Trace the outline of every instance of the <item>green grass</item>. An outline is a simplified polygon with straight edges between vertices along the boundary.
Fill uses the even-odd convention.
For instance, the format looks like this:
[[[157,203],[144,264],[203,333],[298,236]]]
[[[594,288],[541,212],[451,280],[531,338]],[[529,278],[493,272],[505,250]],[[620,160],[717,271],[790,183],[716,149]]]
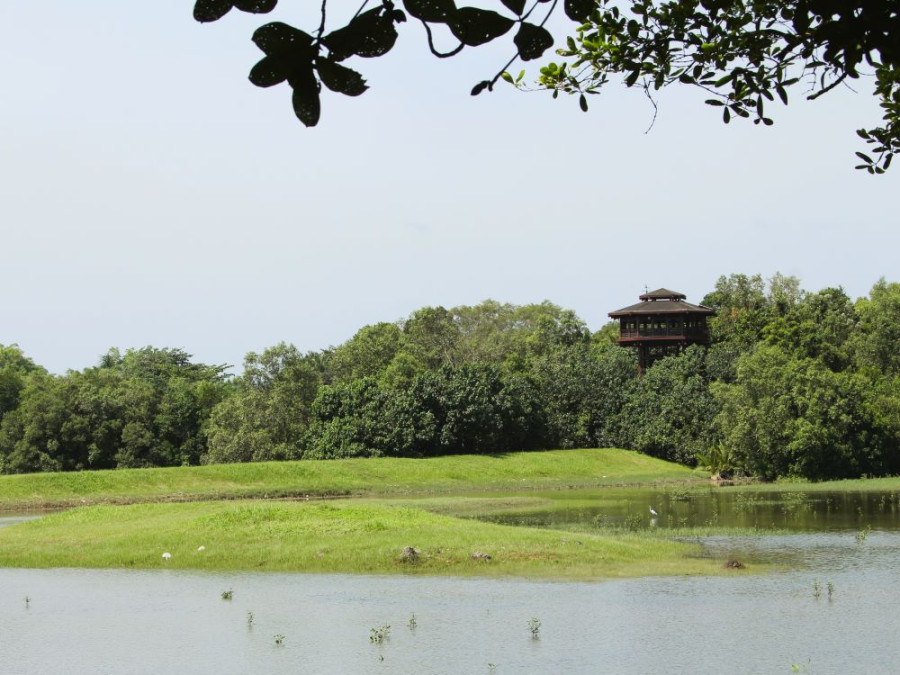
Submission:
[[[269,501],[166,503],[80,507],[0,530],[0,566],[39,568],[64,567],[286,571],[303,572],[504,576],[577,579],[722,573],[722,562],[699,557],[695,546],[645,534],[570,533],[551,530],[505,526],[451,517],[383,500],[336,500],[327,502],[277,502]],[[404,562],[401,553],[409,545],[421,552],[417,562]],[[471,559],[475,551],[490,554],[490,561]],[[172,553],[169,561],[162,559],[163,552]]]
[[[594,487],[672,482],[701,481],[701,475],[687,468],[630,451],[611,449],[588,449],[472,456],[453,456],[423,459],[387,458],[230,464],[190,467],[52,473],[0,476],[0,510],[35,509],[106,503],[125,503],[317,496],[370,496],[503,490],[508,491]]]
[[[474,575],[577,579],[723,573],[722,562],[701,558],[699,547],[646,531],[567,531],[503,525],[475,520],[467,516],[541,509],[551,496],[572,506],[585,499],[596,505],[597,495],[576,495],[567,489],[662,485],[679,490],[704,483],[705,474],[623,449],[594,449],[415,459],[388,458],[290,462],[26,475],[0,477],[0,509],[75,507],[34,521],[0,529],[0,567],[174,568],[342,573]],[[421,552],[415,562],[404,561],[401,552],[409,545]],[[471,558],[476,551],[490,555],[490,561]],[[302,497],[355,497],[305,501]]]

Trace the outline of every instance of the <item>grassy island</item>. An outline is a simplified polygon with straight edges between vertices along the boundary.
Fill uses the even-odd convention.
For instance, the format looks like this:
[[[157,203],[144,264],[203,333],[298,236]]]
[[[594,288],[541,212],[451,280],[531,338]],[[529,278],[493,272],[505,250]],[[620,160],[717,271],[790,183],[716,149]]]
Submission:
[[[722,569],[722,562],[699,557],[697,547],[654,535],[631,533],[580,533],[488,523],[447,513],[465,513],[466,499],[494,491],[529,493],[538,490],[625,485],[681,485],[701,482],[698,472],[625,450],[598,449],[416,459],[336,460],[10,476],[0,478],[0,505],[7,509],[75,506],[40,519],[0,529],[0,567],[178,568],[182,569],[476,575],[587,579],[676,574],[710,574]],[[429,502],[440,502],[440,509],[429,508]]]

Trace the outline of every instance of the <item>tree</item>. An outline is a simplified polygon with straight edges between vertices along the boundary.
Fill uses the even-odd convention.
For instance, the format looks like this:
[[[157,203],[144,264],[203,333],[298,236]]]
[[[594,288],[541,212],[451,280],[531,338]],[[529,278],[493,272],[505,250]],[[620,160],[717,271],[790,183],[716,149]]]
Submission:
[[[760,337],[762,329],[767,320],[767,301],[765,293],[765,284],[761,275],[748,276],[744,274],[732,274],[727,277],[723,275],[717,281],[715,290],[704,297],[700,304],[715,309],[716,315],[708,320],[712,343],[731,342],[744,348],[756,342]]]
[[[566,349],[555,350],[534,362],[530,376],[534,384],[546,422],[546,446],[563,448],[615,446],[622,444],[621,413],[638,377],[636,352],[605,344],[600,346],[579,344]]]
[[[534,390],[522,377],[504,376],[497,366],[465,364],[459,367],[444,366],[417,376],[408,388],[401,389],[382,386],[372,378],[363,378],[352,382],[322,387],[313,406],[313,416],[304,457],[325,458],[367,456],[433,456],[457,453],[498,452],[539,448],[543,440],[543,422]]]
[[[570,60],[541,68],[540,85],[554,93],[577,94],[582,110],[587,110],[587,95],[596,94],[615,76],[621,76],[628,87],[639,86],[649,93],[675,83],[695,86],[713,96],[706,103],[721,107],[726,124],[735,116],[770,126],[773,122],[768,104],[777,98],[786,105],[790,88],[802,88],[809,99],[819,98],[847,80],[870,74],[875,76],[875,94],[883,111],[883,126],[857,131],[874,156],[858,151],[862,163],[856,167],[882,174],[900,148],[900,50],[897,45],[900,26],[900,0],[639,0],[563,0],[564,13],[576,24],[576,33],[558,53]],[[332,14],[323,0],[316,26],[308,32],[281,22],[269,22],[254,31],[253,40],[265,56],[250,70],[250,81],[265,88],[287,82],[291,89],[294,112],[303,124],[315,127],[321,115],[321,88],[356,97],[369,88],[361,74],[342,63],[352,57],[373,58],[389,53],[398,38],[397,26],[411,17],[422,23],[431,53],[442,59],[513,33],[513,57],[491,77],[474,85],[473,96],[492,89],[501,77],[521,86],[522,75],[515,79],[506,71],[516,60],[529,61],[540,58],[555,42],[545,25],[558,4],[544,0],[500,0],[501,13],[476,7],[457,7],[455,0],[403,0],[404,12],[389,0],[366,10],[367,0],[344,26],[327,31]],[[217,21],[234,8],[251,13],[269,13],[279,0],[195,0],[194,17],[201,22]],[[435,47],[434,30],[447,31],[458,44],[443,53]]]
[[[895,376],[900,375],[900,322],[900,283],[888,283],[882,278],[873,286],[868,298],[863,298],[858,301],[856,308],[860,322],[860,331],[856,340],[856,357],[858,367],[873,369],[877,372]]]
[[[403,333],[395,323],[382,323],[363,327],[349,340],[331,352],[328,367],[331,380],[337,382],[349,381],[365,377],[377,377],[388,367],[403,346]]]
[[[627,446],[656,457],[693,466],[697,454],[708,449],[716,441],[713,424],[720,407],[710,390],[705,367],[706,350],[695,345],[689,347],[681,354],[661,359],[646,371],[645,375],[634,383],[628,392],[627,401],[620,414],[621,434]]]
[[[767,342],[780,346],[784,350],[801,358],[815,358],[832,370],[839,371],[848,367],[852,359],[851,345],[857,331],[858,317],[852,302],[842,289],[829,288],[806,296],[782,316],[776,316],[762,331]]]
[[[212,409],[226,394],[227,385],[224,367],[192,363],[189,355],[180,350],[147,348],[129,351],[123,355],[117,350],[111,350],[101,358],[100,365],[80,372],[72,371],[63,376],[51,376],[38,369],[29,373],[21,390],[17,407],[3,416],[0,426],[0,471],[11,472],[75,470],[196,464],[206,449],[205,423]]]
[[[737,383],[714,385],[713,392],[723,408],[716,421],[727,450],[732,452],[737,464],[747,473],[769,479],[781,476],[798,476],[815,480],[819,479],[856,477],[863,473],[880,474],[894,470],[897,465],[896,421],[891,424],[880,416],[896,408],[896,401],[877,397],[866,380],[852,373],[830,371],[820,360],[795,357],[776,346],[761,345],[740,358]]]
[[[2,421],[3,415],[17,407],[20,393],[25,386],[26,378],[30,373],[43,370],[24,354],[18,346],[14,344],[7,346],[0,344],[0,421]]]
[[[301,355],[296,346],[281,343],[258,354],[251,352],[244,359],[244,374],[236,383],[236,393],[213,409],[208,426],[208,453],[203,460],[213,463],[256,461],[299,458],[303,452],[303,443],[312,414],[312,405],[321,384],[321,377],[315,357]]]
[[[454,365],[456,361],[456,347],[460,337],[460,330],[453,313],[440,306],[438,307],[425,307],[416,311],[403,323],[404,349],[423,369],[429,370],[436,369],[444,365]]]

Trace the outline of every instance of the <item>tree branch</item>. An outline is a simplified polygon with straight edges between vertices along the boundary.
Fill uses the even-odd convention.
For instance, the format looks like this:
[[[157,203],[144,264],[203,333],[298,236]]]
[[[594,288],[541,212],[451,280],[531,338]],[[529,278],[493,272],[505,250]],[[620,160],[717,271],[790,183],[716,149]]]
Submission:
[[[321,19],[319,27],[317,33],[317,38],[321,38],[325,28],[326,18],[326,10],[327,0],[322,0],[321,9]]]
[[[355,14],[354,13],[353,19],[357,18],[363,11],[367,5],[369,1],[370,0],[364,0],[362,4]]]
[[[428,40],[428,45],[432,54],[438,58],[449,58],[461,52],[465,45],[461,42],[455,49],[447,53],[438,52],[434,45],[432,33],[430,27],[426,21],[421,20],[421,22],[425,28]]]
[[[826,87],[811,95],[807,96],[807,100],[814,100],[827,93],[843,82],[848,76],[848,74],[846,71],[833,82]]]

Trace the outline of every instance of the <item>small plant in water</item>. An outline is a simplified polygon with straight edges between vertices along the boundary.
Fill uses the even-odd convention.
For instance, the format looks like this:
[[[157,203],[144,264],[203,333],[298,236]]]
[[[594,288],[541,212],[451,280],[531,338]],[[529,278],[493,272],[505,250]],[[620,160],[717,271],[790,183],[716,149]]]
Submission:
[[[528,627],[532,637],[532,639],[538,639],[541,627],[541,621],[536,617],[532,617],[528,622]]]
[[[790,492],[782,493],[780,498],[782,511],[787,516],[798,516],[798,512],[804,510],[808,510],[810,507],[808,495],[802,491]]]
[[[644,519],[641,515],[635,514],[630,514],[625,517],[623,524],[624,529],[630,531],[636,531],[642,528],[644,524]]]
[[[415,614],[413,613],[409,619],[407,623],[408,627],[410,630],[414,630],[417,626],[417,622]]]
[[[30,597],[26,595],[24,599],[25,603],[25,607],[28,608],[30,603]]]
[[[870,524],[867,524],[864,528],[857,532],[855,536],[856,542],[857,544],[861,544],[865,542],[871,529],[872,529]]]
[[[818,578],[813,581],[813,594],[816,599],[821,598],[821,589]]]
[[[496,672],[496,668],[497,668],[496,664],[490,663],[488,665],[489,671],[488,669],[489,675],[494,675]]]
[[[609,526],[608,518],[606,515],[601,513],[596,515],[592,520],[593,526],[597,528],[603,528]]]
[[[389,636],[391,629],[390,625],[385,624],[379,627],[370,629],[370,642],[374,644],[382,644]]]
[[[282,634],[275,634],[274,637],[274,641],[276,645],[281,646],[284,644],[285,636]]]
[[[666,491],[670,501],[683,502],[690,501],[692,497],[692,494],[689,488],[683,487],[676,487]]]
[[[233,596],[233,590],[229,589],[229,590],[222,591],[221,596],[222,600],[231,600]]]
[[[247,611],[247,624],[248,628],[252,628],[254,621],[254,613],[251,611]]]
[[[831,600],[833,596],[834,592],[834,585],[832,581],[828,581],[827,584],[827,589],[828,599]]]

